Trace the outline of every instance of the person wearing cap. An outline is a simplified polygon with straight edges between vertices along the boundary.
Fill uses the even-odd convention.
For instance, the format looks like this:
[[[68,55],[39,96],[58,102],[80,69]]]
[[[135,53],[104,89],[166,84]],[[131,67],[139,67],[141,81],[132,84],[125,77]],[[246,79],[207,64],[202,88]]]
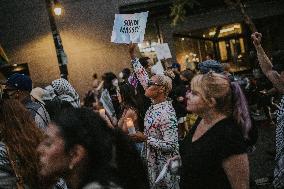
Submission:
[[[223,73],[224,71],[224,69],[220,62],[219,62],[215,60],[210,60],[212,59],[208,60],[202,62],[198,64],[198,68],[201,73],[201,74],[205,74],[209,72],[210,71],[214,71],[216,73]]]
[[[5,83],[5,87],[3,96],[6,98],[15,99],[19,100],[31,114],[38,127],[44,129],[46,128],[50,120],[49,121],[49,116],[43,105],[39,103],[32,101],[30,94],[32,90],[32,81],[29,76],[27,76],[23,74],[15,73],[9,77]]]
[[[180,73],[180,70],[181,68],[179,63],[176,62],[172,64],[171,69],[172,69],[174,73]]]
[[[135,141],[141,141],[145,143],[142,154],[146,161],[147,161],[148,173],[151,188],[172,188],[179,189],[179,180],[177,176],[170,173],[171,172],[166,172],[165,176],[161,180],[157,179],[163,168],[167,164],[167,160],[179,154],[177,123],[177,118],[171,101],[167,99],[167,97],[172,88],[172,80],[168,76],[162,75],[153,75],[150,80],[146,71],[134,54],[135,45],[130,43],[129,51],[134,70],[141,84],[145,90],[145,95],[151,99],[152,103],[145,115],[144,122],[144,132],[138,132],[129,136]]]

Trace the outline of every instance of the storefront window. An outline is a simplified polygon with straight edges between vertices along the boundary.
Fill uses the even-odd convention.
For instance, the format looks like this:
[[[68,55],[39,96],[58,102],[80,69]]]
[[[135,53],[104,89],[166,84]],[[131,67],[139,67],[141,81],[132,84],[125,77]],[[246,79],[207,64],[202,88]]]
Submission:
[[[183,37],[175,37],[175,43],[176,49],[178,62],[185,68],[191,64],[195,65],[202,61],[206,60],[207,56],[212,54],[214,58],[223,63],[229,63],[234,71],[238,67],[242,66],[246,66],[244,59],[246,51],[242,26],[239,22],[234,24],[226,25],[212,28],[195,31],[191,31],[190,33],[184,34],[184,38],[182,34],[178,35]]]

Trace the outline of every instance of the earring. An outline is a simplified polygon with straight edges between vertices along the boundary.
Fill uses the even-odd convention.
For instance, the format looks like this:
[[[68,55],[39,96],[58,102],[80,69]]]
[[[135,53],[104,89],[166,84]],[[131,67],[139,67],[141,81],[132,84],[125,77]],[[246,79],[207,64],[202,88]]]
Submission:
[[[74,166],[70,164],[69,167],[70,171],[71,169],[72,171]]]

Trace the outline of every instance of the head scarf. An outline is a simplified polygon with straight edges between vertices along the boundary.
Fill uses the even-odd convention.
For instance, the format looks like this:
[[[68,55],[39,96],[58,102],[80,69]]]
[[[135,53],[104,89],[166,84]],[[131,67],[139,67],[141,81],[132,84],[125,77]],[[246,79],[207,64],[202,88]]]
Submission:
[[[78,94],[68,81],[62,78],[52,81],[51,85],[46,87],[45,90],[48,94],[44,95],[46,96],[46,99],[52,99],[57,96],[60,100],[66,101],[70,103],[74,108],[80,107],[80,99]]]

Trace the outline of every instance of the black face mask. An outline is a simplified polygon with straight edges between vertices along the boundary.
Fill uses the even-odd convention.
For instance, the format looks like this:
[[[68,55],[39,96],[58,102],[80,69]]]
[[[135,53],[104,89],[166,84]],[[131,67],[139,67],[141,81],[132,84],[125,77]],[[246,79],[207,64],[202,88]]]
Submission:
[[[181,80],[181,83],[184,85],[188,85],[190,83],[187,81]]]

